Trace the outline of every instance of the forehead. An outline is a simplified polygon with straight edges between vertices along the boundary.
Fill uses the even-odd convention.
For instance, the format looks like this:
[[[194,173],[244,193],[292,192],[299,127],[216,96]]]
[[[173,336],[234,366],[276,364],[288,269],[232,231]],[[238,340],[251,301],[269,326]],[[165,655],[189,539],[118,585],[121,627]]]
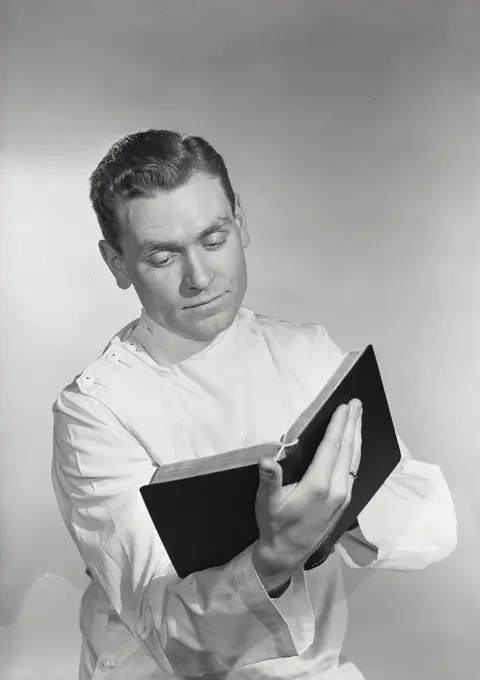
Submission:
[[[147,239],[170,240],[181,240],[194,237],[198,233],[207,228],[220,218],[231,215],[231,207],[218,178],[196,173],[183,185],[171,191],[159,191],[152,196],[132,199],[125,203],[118,212],[122,228],[122,238],[139,243]]]

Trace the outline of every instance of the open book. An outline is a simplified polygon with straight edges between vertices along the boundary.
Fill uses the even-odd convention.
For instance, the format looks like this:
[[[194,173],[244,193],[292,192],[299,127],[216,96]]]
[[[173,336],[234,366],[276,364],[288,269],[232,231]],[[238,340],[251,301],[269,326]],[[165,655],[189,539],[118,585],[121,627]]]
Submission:
[[[196,571],[225,564],[259,538],[255,515],[255,501],[259,479],[258,461],[264,457],[276,457],[283,469],[283,485],[299,482],[313,458],[336,407],[356,397],[363,403],[362,429],[362,456],[350,503],[322,544],[323,550],[329,551],[351,525],[400,461],[401,455],[373,347],[369,345],[364,350],[346,354],[338,368],[314,400],[297,419],[280,440],[198,459],[188,460],[160,466],[150,485],[141,487],[140,492],[163,544],[178,575],[182,578]]]

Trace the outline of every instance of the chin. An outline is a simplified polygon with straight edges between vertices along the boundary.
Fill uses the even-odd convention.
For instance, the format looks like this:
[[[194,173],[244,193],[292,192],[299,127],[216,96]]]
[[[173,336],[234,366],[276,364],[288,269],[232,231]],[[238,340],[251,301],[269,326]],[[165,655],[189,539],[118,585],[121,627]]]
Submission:
[[[207,318],[199,320],[188,329],[187,333],[190,338],[201,341],[212,341],[221,333],[231,326],[236,316],[238,310],[227,310]]]

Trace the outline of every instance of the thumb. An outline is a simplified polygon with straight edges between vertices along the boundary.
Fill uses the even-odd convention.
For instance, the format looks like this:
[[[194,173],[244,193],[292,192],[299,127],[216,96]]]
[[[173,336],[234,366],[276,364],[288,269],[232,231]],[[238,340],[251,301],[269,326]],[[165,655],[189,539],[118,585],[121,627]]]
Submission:
[[[259,462],[260,483],[270,496],[272,494],[282,485],[282,469],[279,463],[270,458],[262,458]]]

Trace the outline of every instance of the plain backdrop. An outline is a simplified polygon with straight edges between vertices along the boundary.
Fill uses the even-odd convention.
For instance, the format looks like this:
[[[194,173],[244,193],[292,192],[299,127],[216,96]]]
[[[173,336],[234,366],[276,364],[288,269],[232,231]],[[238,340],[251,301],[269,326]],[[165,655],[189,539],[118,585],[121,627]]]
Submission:
[[[241,194],[250,227],[248,307],[279,318],[323,324],[342,349],[355,349],[371,341],[376,348],[396,427],[416,458],[440,464],[454,496],[459,519],[459,546],[443,564],[416,573],[346,574],[352,614],[345,648],[370,680],[443,680],[475,676],[480,621],[480,507],[479,382],[480,198],[480,1],[474,0],[239,0],[4,0],[1,4],[0,165],[1,283],[1,489],[1,615],[0,648],[7,679],[75,678],[78,649],[77,610],[85,579],[82,563],[60,519],[50,483],[52,404],[61,389],[100,353],[112,335],[140,312],[134,294],[117,289],[97,250],[99,230],[88,202],[88,176],[110,145],[123,134],[154,126],[203,135],[225,156],[235,189]]]

